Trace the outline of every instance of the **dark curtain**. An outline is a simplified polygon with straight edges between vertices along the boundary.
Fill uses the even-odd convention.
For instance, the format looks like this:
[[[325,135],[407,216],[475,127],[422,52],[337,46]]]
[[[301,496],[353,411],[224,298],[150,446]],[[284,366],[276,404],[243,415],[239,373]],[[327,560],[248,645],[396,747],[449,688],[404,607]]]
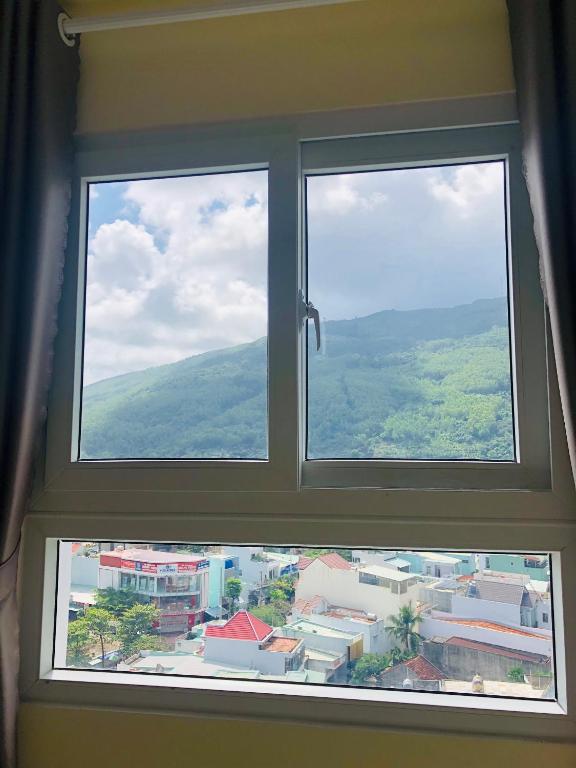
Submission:
[[[523,139],[524,164],[541,264],[541,276],[548,309],[565,426],[573,473],[576,478],[576,0],[508,0],[509,21],[519,114]]]
[[[52,0],[1,0],[0,13],[0,425],[0,767],[11,768],[15,765],[15,730],[18,699],[17,678],[19,661],[16,581],[20,532],[32,485],[32,471],[41,437],[51,364],[51,349],[56,326],[56,314],[66,239],[73,154],[72,140],[79,61],[77,47],[68,47],[60,38],[57,27],[58,7]]]

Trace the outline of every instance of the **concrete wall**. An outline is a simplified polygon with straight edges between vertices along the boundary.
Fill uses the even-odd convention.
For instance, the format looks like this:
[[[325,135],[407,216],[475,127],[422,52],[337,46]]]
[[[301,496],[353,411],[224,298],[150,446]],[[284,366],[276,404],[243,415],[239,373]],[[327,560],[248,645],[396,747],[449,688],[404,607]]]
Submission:
[[[283,675],[286,670],[286,659],[290,654],[271,652],[260,649],[260,643],[256,641],[234,640],[210,637],[205,637],[205,645],[204,658],[208,661],[225,663],[246,668],[259,670],[262,674]]]
[[[364,653],[375,653],[380,654],[384,653],[391,648],[393,644],[385,630],[385,623],[382,619],[372,623],[357,622],[350,619],[343,619],[314,613],[310,615],[293,611],[291,621],[295,620],[299,618],[306,619],[310,619],[318,624],[354,634],[362,633]]]
[[[422,654],[434,664],[445,672],[449,678],[471,681],[474,674],[480,674],[484,680],[508,681],[507,673],[512,669],[520,667],[527,673],[539,674],[550,669],[549,665],[542,665],[529,662],[522,662],[493,654],[438,642],[425,641],[422,647]]]
[[[524,635],[497,631],[489,629],[469,626],[452,621],[446,621],[426,616],[419,626],[419,633],[426,639],[437,637],[449,638],[455,636],[501,646],[515,650],[521,650],[551,656],[553,646],[551,633],[543,630],[530,630],[534,633],[529,636]]]
[[[302,640],[306,648],[314,648],[342,654],[347,654],[350,646],[362,637],[358,632],[356,636],[352,635],[348,638],[332,637],[321,634],[315,634],[311,632],[298,631],[293,627],[289,625],[282,627],[282,636],[297,638]]]
[[[478,619],[482,619],[503,624],[510,626],[521,626],[521,615],[520,606],[511,604],[491,601],[458,595],[454,595],[452,599],[452,613],[456,616]]]
[[[320,595],[333,605],[361,610],[374,614],[380,618],[385,619],[390,615],[397,613],[401,606],[411,602],[415,605],[419,598],[420,585],[410,586],[405,594],[395,595],[387,588],[358,582],[358,572],[354,570],[331,569],[319,560],[316,560],[301,572],[296,587],[296,599],[307,599]]]
[[[80,556],[72,556],[71,563],[71,579],[73,584],[97,588],[98,583],[99,558]]]

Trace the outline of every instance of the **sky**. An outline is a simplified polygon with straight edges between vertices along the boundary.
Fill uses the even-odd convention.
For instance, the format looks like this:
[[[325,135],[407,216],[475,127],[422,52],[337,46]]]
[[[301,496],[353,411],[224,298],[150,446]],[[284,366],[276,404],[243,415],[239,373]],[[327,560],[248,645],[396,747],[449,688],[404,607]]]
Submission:
[[[143,368],[174,362],[199,353],[252,341],[267,334],[267,171],[244,172],[120,182],[90,184],[84,370],[85,384]],[[386,309],[400,310],[460,305],[479,299],[506,295],[506,265],[503,164],[493,163],[317,176],[307,179],[308,241],[308,295],[326,320],[358,317]]]

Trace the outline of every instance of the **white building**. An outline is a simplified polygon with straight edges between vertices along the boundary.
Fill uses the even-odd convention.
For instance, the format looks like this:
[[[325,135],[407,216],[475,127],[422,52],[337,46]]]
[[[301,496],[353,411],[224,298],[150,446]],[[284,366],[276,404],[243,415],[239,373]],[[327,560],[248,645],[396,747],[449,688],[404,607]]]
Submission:
[[[210,663],[228,664],[270,675],[284,675],[288,672],[300,670],[304,665],[304,645],[301,639],[280,635],[270,626],[245,610],[240,610],[227,622],[215,622],[207,625],[204,636],[204,659]]]
[[[341,558],[328,560],[326,556],[317,558],[300,571],[300,576],[296,588],[296,600],[309,600],[317,596],[324,598],[328,604],[364,612],[387,623],[389,616],[397,614],[402,606],[411,603],[415,608],[419,598],[419,576],[377,565],[355,568]],[[390,649],[394,643],[387,635],[381,633],[378,642],[379,652],[384,652]]]
[[[292,609],[290,621],[307,618],[320,625],[350,633],[355,635],[360,633],[363,637],[363,645],[364,653],[383,654],[389,647],[389,639],[385,628],[387,623],[375,615],[364,611],[331,605],[322,596],[316,596],[309,600],[296,600]]]
[[[161,632],[183,631],[204,620],[204,612],[208,604],[208,560],[200,555],[166,552],[144,549],[129,549],[103,553],[99,557],[98,588],[132,589],[142,598],[156,606],[161,613],[157,629]]]
[[[260,590],[281,576],[297,571],[298,556],[277,552],[266,552],[262,546],[227,546],[222,549],[223,553],[237,561],[237,572],[242,581],[242,591],[240,597],[240,604],[246,605],[251,592]]]

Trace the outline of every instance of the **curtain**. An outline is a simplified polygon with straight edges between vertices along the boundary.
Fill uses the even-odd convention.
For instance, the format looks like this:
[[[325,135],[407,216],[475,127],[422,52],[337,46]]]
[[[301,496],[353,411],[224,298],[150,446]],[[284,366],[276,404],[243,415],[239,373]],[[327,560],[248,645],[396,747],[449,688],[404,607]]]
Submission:
[[[51,364],[51,349],[56,326],[56,313],[65,248],[73,156],[72,136],[74,127],[76,90],[79,69],[78,46],[70,47],[61,40],[57,28],[58,6],[51,0],[2,0],[0,7],[1,48],[0,53],[0,313],[0,727],[0,768],[12,768],[15,764],[15,732],[18,698],[18,625],[16,583],[20,532],[32,485],[37,446],[40,445]]]
[[[519,114],[523,140],[523,152],[525,171],[534,221],[534,228],[540,256],[542,282],[548,309],[565,426],[573,474],[576,478],[576,0],[508,0],[510,32]]]

